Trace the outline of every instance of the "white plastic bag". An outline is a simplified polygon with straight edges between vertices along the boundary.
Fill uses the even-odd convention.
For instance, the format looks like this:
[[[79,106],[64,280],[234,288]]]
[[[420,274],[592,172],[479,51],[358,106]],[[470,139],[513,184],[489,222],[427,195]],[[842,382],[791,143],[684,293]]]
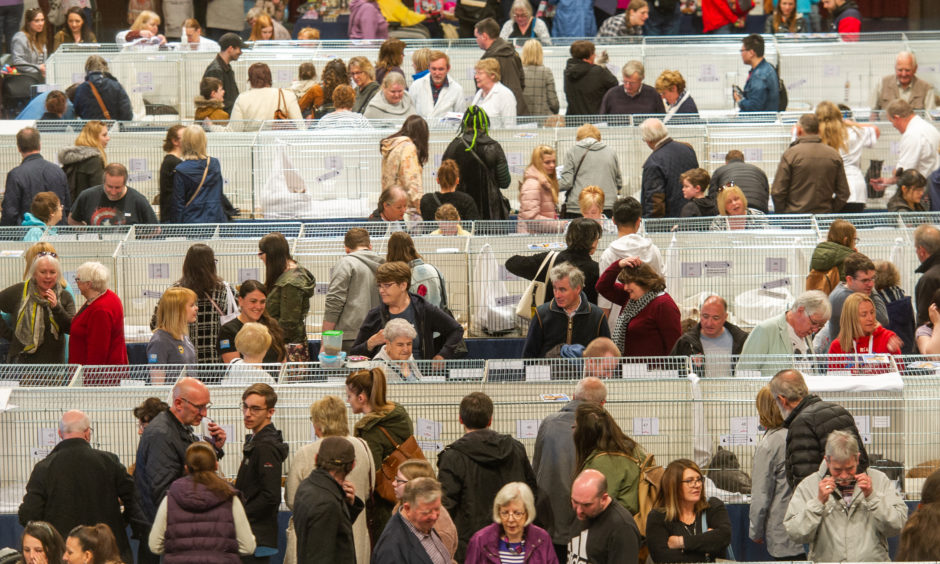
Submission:
[[[310,206],[310,196],[307,190],[306,184],[287,154],[286,147],[283,143],[277,143],[275,150],[275,157],[272,161],[271,172],[257,200],[264,218],[283,219],[291,219],[307,216],[306,212]]]
[[[509,300],[510,296],[503,281],[499,280],[499,267],[494,254],[489,244],[485,244],[480,250],[476,259],[475,272],[477,276],[477,283],[473,285],[473,305],[471,319],[473,328],[488,334],[497,334],[504,333],[514,330],[516,319],[515,310],[516,300]]]

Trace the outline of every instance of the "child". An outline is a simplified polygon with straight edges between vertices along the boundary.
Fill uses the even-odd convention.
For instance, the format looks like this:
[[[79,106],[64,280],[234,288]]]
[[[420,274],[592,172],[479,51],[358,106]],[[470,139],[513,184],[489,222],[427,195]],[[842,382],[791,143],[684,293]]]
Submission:
[[[211,77],[205,77],[200,82],[200,95],[196,97],[195,102],[196,109],[195,114],[195,120],[201,120],[208,119],[215,124],[225,125],[230,115],[223,109],[224,103],[224,91],[222,83],[219,79]]]
[[[707,198],[705,193],[709,185],[710,179],[709,173],[705,169],[697,168],[686,171],[680,175],[680,181],[682,185],[682,192],[685,199],[690,201],[682,209],[680,217],[707,217],[720,215],[715,200]]]

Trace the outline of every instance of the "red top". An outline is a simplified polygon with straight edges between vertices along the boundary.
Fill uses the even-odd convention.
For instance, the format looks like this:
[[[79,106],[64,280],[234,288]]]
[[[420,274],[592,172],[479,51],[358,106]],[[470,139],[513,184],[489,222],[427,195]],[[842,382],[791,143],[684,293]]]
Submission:
[[[833,340],[828,351],[830,355],[844,355],[899,354],[888,352],[888,342],[897,334],[879,325],[870,337],[866,336],[855,338],[855,349],[843,350],[839,338]],[[888,369],[880,364],[860,363],[857,358],[850,357],[831,359],[828,370],[851,370],[856,371],[860,374],[876,374],[886,372]],[[898,366],[898,370],[904,370],[898,358],[894,359]]]
[[[85,365],[128,365],[128,360],[124,335],[124,320],[122,304],[119,297],[111,290],[107,291],[78,312],[72,321],[69,344],[69,363]],[[86,374],[85,385],[117,385],[120,376],[116,372],[109,376],[102,375],[90,381]]]

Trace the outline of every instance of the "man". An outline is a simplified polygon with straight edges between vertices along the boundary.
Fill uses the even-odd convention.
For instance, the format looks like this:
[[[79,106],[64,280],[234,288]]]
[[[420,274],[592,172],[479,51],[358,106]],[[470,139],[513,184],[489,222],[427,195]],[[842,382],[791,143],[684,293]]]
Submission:
[[[737,326],[728,322],[727,301],[719,295],[710,295],[703,303],[700,310],[700,321],[691,329],[683,334],[675,344],[670,354],[674,356],[704,356],[704,364],[700,358],[697,367],[703,369],[703,375],[710,377],[726,377],[731,375],[730,358],[740,354],[748,335]]]
[[[528,115],[528,111],[523,94],[525,86],[525,77],[520,57],[513,46],[499,36],[500,30],[499,24],[492,18],[487,18],[476,23],[474,27],[474,36],[479,47],[485,51],[481,59],[496,59],[500,67],[500,82],[511,90],[516,100],[516,116]]]
[[[434,118],[443,118],[449,114],[463,114],[467,107],[467,103],[461,85],[448,74],[450,70],[450,63],[448,55],[444,51],[431,51],[429,56],[430,60],[427,74],[413,82],[409,89],[409,93],[415,107],[415,112],[427,120]]]
[[[902,135],[898,147],[898,162],[894,177],[878,179],[872,182],[883,185],[894,184],[903,170],[915,169],[931,181],[928,195],[930,199],[930,211],[940,210],[940,193],[933,187],[936,183],[931,174],[940,169],[940,156],[937,151],[940,146],[940,133],[935,126],[914,114],[912,106],[908,102],[899,99],[889,103],[885,111],[887,118]]]
[[[247,435],[243,449],[243,460],[236,477],[235,486],[243,495],[243,505],[258,546],[277,548],[278,531],[277,519],[281,498],[281,487],[282,465],[288,454],[288,445],[284,442],[280,431],[276,429],[272,421],[278,396],[269,384],[257,383],[250,386],[243,392],[241,406],[245,428],[251,432]],[[269,558],[243,557],[242,562],[268,563]]]
[[[654,87],[643,83],[645,72],[644,66],[640,61],[631,60],[622,67],[623,85],[615,85],[606,92],[602,100],[599,112],[601,114],[665,114],[665,106],[661,96],[657,93]]]
[[[932,110],[936,105],[936,97],[933,85],[918,78],[916,74],[918,67],[915,55],[909,51],[903,51],[898,54],[896,58],[894,75],[886,75],[875,88],[872,94],[871,103],[872,110],[883,110],[892,102],[899,99],[909,103],[914,110]]]
[[[888,538],[896,536],[900,532],[908,517],[908,508],[894,483],[878,469],[859,470],[859,454],[858,444],[854,436],[844,431],[833,431],[828,436],[825,448],[826,457],[817,470],[797,486],[787,508],[783,524],[790,538],[796,542],[809,544],[809,560],[818,562],[855,561],[890,561]]]
[[[735,90],[734,99],[741,112],[779,112],[779,82],[777,73],[773,66],[764,59],[765,46],[763,38],[757,34],[751,34],[742,40],[741,56],[743,63],[751,68],[743,91]]]
[[[372,555],[371,564],[447,564],[451,561],[450,554],[434,527],[440,515],[442,504],[442,494],[441,485],[432,478],[414,478],[405,485],[400,510],[392,516],[375,545]],[[489,506],[491,521],[492,517],[492,510]]]
[[[724,165],[715,170],[710,180],[709,197],[715,199],[721,188],[727,184],[732,183],[740,188],[746,197],[748,207],[756,209],[764,213],[769,213],[768,203],[770,194],[770,189],[767,176],[762,169],[750,163],[746,163],[744,154],[739,150],[731,150],[726,155]]]
[[[801,358],[813,353],[811,335],[823,328],[831,316],[831,307],[827,294],[817,290],[811,290],[803,293],[795,300],[789,311],[761,322],[749,334],[742,348],[737,370],[759,371],[765,376],[769,376],[781,369],[781,364],[792,366],[793,358]],[[767,359],[765,355],[785,356],[790,358]]]
[[[443,504],[452,517],[458,533],[458,548],[454,558],[459,562],[463,561],[470,538],[477,531],[493,521],[493,500],[500,489],[509,482],[524,482],[535,492],[537,488],[537,483],[524,446],[508,434],[499,434],[490,428],[493,418],[493,401],[483,392],[473,392],[462,399],[459,410],[459,421],[466,431],[462,437],[445,448],[438,456],[438,475],[444,495]]]
[[[573,116],[589,116],[599,114],[601,103],[607,91],[617,86],[617,80],[605,66],[595,64],[596,53],[594,43],[588,40],[577,40],[572,43],[569,50],[571,56],[567,61],[564,71],[564,90],[567,101],[566,119]]]
[[[130,100],[125,90],[115,77],[110,74],[107,61],[99,55],[90,55],[86,61],[85,66],[86,80],[76,88],[72,99],[75,112],[79,119],[88,120],[106,120],[129,121],[133,119],[133,113]]]
[[[559,412],[550,414],[543,419],[538,430],[532,464],[538,486],[538,497],[548,500],[551,510],[551,521],[546,524],[560,562],[566,562],[568,542],[580,533],[580,526],[571,504],[571,476],[575,475],[576,453],[571,430],[575,423],[575,413],[579,405],[588,401],[604,406],[607,392],[603,381],[595,377],[586,377],[579,381],[575,389],[573,399],[565,404]]]
[[[153,522],[159,505],[172,482],[184,475],[185,453],[189,445],[200,440],[193,432],[193,426],[199,425],[211,406],[209,389],[201,382],[191,377],[183,377],[172,388],[172,404],[169,409],[158,414],[145,428],[137,449],[134,481],[143,517],[150,526]],[[226,438],[225,430],[210,419],[208,426],[210,437],[206,438],[215,448],[219,459],[224,455],[223,449]],[[160,559],[151,553],[146,543],[140,543],[137,563],[157,563]],[[149,530],[141,538],[148,538]]]
[[[355,103],[352,108],[352,112],[358,113],[362,114],[380,88],[379,84],[375,80],[375,72],[372,64],[367,57],[359,56],[350,59],[348,67],[350,76],[356,85],[355,91],[356,93]]]
[[[228,114],[232,114],[232,110],[239,93],[239,89],[231,63],[238,60],[244,47],[244,43],[241,37],[235,33],[225,33],[219,40],[220,51],[210,64],[205,70],[202,78],[211,77],[219,79],[222,83],[224,92],[224,109]]]
[[[523,358],[559,357],[562,349],[572,345],[585,346],[597,337],[610,337],[610,331],[606,316],[598,306],[590,303],[583,292],[584,278],[583,272],[569,263],[561,263],[552,268],[550,275],[554,296],[552,300],[537,307],[530,324],[523,351]]]
[[[343,350],[348,353],[355,341],[355,337],[363,321],[370,310],[379,306],[381,302],[377,288],[376,273],[379,266],[385,262],[384,258],[373,251],[368,231],[361,228],[350,228],[344,238],[344,249],[346,254],[332,268],[324,312],[323,331],[336,330],[343,330]]]
[[[831,315],[828,325],[829,329],[827,334],[828,338],[816,350],[821,354],[828,353],[830,343],[838,337],[841,329],[841,313],[846,298],[853,293],[858,292],[869,296],[874,304],[877,321],[883,326],[888,327],[889,323],[888,311],[884,300],[878,292],[873,292],[875,281],[875,265],[868,257],[860,253],[852,253],[843,260],[845,279],[830,293]],[[900,340],[896,335],[889,343],[889,347],[893,344],[900,350]]]
[[[602,379],[614,378],[619,377],[618,372],[620,365],[619,357],[621,356],[621,351],[611,339],[606,337],[598,337],[590,342],[585,348],[582,355],[584,362],[584,377],[594,377]]]
[[[843,34],[843,40],[848,41],[858,41],[858,33],[860,32],[862,16],[854,0],[850,1],[846,0],[822,0],[821,4],[829,13],[829,31]]]
[[[686,202],[682,192],[682,184],[679,177],[682,173],[699,167],[695,151],[688,144],[674,141],[668,134],[668,130],[660,119],[651,118],[644,121],[640,127],[642,139],[652,151],[650,155],[643,164],[641,191],[644,217],[679,217]]]
[[[124,529],[129,522],[136,531],[148,527],[143,521],[134,491],[134,481],[115,454],[92,448],[89,443],[92,432],[89,419],[82,411],[74,410],[65,413],[60,420],[58,434],[61,440],[46,457],[36,464],[26,486],[26,492],[18,513],[20,525],[25,525],[31,521],[48,521],[65,539],[74,526],[101,523],[107,524],[115,535],[124,562],[132,562],[131,547]]]
[[[775,213],[799,214],[806,213],[817,214],[834,213],[840,211],[851,194],[846,177],[842,158],[839,151],[823,143],[819,133],[819,124],[815,114],[803,114],[796,127],[797,138],[783,154],[777,169],[771,191],[774,204]]]
[[[794,488],[805,478],[815,473],[823,459],[827,438],[833,430],[847,430],[855,437],[861,456],[860,461],[862,472],[868,465],[868,457],[852,415],[841,406],[821,400],[818,396],[811,394],[801,373],[794,369],[785,369],[774,375],[769,384],[770,390],[777,403],[787,429],[786,450],[786,474],[789,484]]]
[[[917,316],[917,327],[930,322],[929,313],[929,308],[933,300],[933,295],[940,287],[940,231],[934,225],[922,224],[915,229],[914,233],[915,253],[920,263],[915,272],[922,275],[917,282],[915,288],[915,296]]]
[[[356,496],[354,485],[346,479],[355,466],[355,448],[346,438],[331,436],[322,439],[316,457],[316,468],[298,486],[294,500],[294,529],[297,535],[297,563],[304,564],[327,562],[341,564],[356,564],[356,556],[352,525],[364,508],[364,502]],[[275,518],[271,523],[274,527],[277,522]]]
[[[621,504],[614,502],[607,492],[607,481],[603,473],[589,468],[581,472],[574,481],[571,488],[571,504],[581,525],[581,532],[569,540],[567,563],[572,564],[630,564],[637,562],[640,543],[640,535],[633,517]]]
[[[382,346],[388,342],[384,335],[383,329],[388,319],[403,318],[414,326],[417,332],[413,347],[414,359],[429,359],[438,360],[456,358],[466,353],[462,326],[449,315],[420,296],[409,292],[411,281],[411,268],[404,261],[381,264],[376,271],[377,287],[382,304],[370,310],[360,328],[355,342],[350,351],[354,355],[374,357]]]
[[[40,133],[35,127],[26,127],[17,132],[16,137],[17,148],[22,158],[21,163],[8,171],[5,185],[0,216],[0,226],[17,226],[21,224],[25,215],[30,209],[34,197],[41,192],[51,191],[57,195],[63,207],[63,221],[71,207],[70,192],[66,175],[61,167],[44,159],[40,153]]]
[[[630,257],[639,257],[641,261],[649,265],[658,273],[665,276],[665,263],[658,247],[649,239],[639,234],[642,221],[642,209],[640,203],[633,197],[617,199],[613,206],[612,219],[617,228],[617,239],[613,241],[603,253],[599,262],[599,271],[604,272],[613,262]],[[602,296],[598,296],[598,305],[609,319],[609,324],[615,323],[620,311],[620,305],[614,304]]]
[[[69,225],[90,225],[95,226],[149,224],[158,224],[157,219],[152,207],[143,195],[126,185],[128,174],[126,167],[119,163],[112,163],[104,168],[104,184],[81,191],[74,203],[68,221]]]

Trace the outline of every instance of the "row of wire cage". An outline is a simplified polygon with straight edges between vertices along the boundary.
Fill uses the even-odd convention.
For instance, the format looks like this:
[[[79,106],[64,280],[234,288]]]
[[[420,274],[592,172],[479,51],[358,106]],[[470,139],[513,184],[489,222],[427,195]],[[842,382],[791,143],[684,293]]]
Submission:
[[[384,364],[390,376],[388,398],[404,406],[413,420],[414,433],[428,460],[436,463],[437,453],[464,433],[457,414],[460,400],[470,392],[483,391],[495,401],[493,429],[521,440],[531,457],[541,420],[572,399],[577,379],[586,374],[607,375],[607,408],[625,432],[663,465],[676,458],[694,458],[708,470],[708,461],[720,447],[735,453],[744,472],[750,473],[753,453],[763,434],[754,402],[757,392],[768,381],[737,359],[717,359],[736,367],[733,374],[726,369],[713,376],[694,358],[581,359],[472,360]],[[224,367],[136,366],[124,367],[2,366],[0,379],[7,380],[30,374],[74,385],[1,387],[0,404],[0,506],[8,511],[17,507],[32,466],[57,444],[56,425],[64,410],[81,409],[91,417],[93,446],[116,453],[125,464],[133,463],[138,437],[132,409],[151,395],[169,401],[170,385],[177,377],[224,378]],[[791,358],[770,359],[781,366],[803,368],[811,391],[846,408],[852,414],[872,462],[899,482],[901,490],[916,498],[924,478],[937,466],[936,454],[940,441],[940,421],[935,416],[940,386],[940,361],[922,357],[893,357],[847,370],[827,370],[832,362],[852,362],[849,358],[813,357],[795,361]],[[345,397],[344,379],[349,370],[303,365],[268,367],[277,377],[278,402],[275,422],[294,452],[314,439],[309,419],[309,404],[327,395]],[[227,430],[228,449],[238,449],[245,437],[240,409],[241,393],[250,382],[210,385],[212,406],[208,416]],[[119,376],[121,385],[105,386],[77,385],[88,377]],[[234,477],[240,457],[227,455],[221,462],[222,473]],[[145,385],[152,371],[164,371],[164,385]],[[422,372],[420,381],[402,381],[400,375],[407,370]],[[350,430],[358,417],[349,412]],[[207,435],[206,429],[197,427],[197,434]]]

